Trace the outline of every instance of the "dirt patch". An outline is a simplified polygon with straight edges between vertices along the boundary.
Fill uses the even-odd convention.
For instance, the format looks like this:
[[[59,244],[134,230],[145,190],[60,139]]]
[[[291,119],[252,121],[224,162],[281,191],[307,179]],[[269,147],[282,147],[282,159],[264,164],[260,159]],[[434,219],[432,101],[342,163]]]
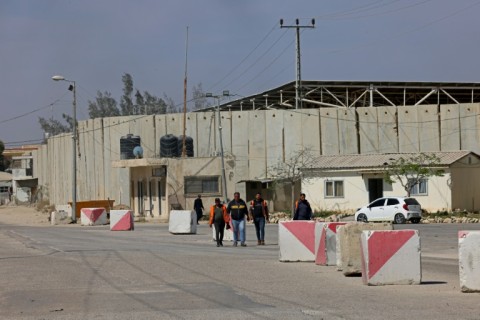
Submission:
[[[38,211],[33,207],[23,206],[0,206],[0,224],[20,225],[33,226],[31,225],[40,226],[45,226],[50,225],[49,219],[50,213]]]

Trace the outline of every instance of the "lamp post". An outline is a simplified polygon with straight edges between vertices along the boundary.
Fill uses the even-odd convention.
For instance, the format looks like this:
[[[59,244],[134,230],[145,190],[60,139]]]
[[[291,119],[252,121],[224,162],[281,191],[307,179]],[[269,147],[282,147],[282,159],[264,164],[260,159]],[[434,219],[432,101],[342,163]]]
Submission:
[[[77,192],[77,163],[76,156],[77,158],[76,149],[77,133],[76,124],[77,120],[76,119],[76,85],[75,81],[69,80],[63,76],[59,75],[52,76],[52,80],[57,81],[65,81],[70,83],[69,90],[73,92],[73,122],[72,145],[72,213],[71,220],[72,218],[72,223],[76,223],[76,208],[77,196],[76,198]]]
[[[214,95],[211,93],[206,93],[204,97],[208,97],[213,98],[217,100],[218,128],[219,135],[220,149],[221,156],[222,170],[223,192],[224,203],[227,203],[227,191],[226,176],[224,160],[224,152],[223,147],[222,128],[221,124],[220,105],[220,98],[223,96],[223,97],[230,96],[230,94],[228,90],[224,90],[222,94],[222,95]]]

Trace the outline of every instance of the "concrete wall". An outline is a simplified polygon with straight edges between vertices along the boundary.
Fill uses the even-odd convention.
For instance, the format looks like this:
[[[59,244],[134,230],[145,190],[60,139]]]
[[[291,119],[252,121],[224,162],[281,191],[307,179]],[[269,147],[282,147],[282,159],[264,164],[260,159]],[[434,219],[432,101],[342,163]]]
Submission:
[[[378,178],[382,178],[382,174],[365,174],[354,172],[338,172],[336,173],[326,173],[321,177],[317,177],[302,183],[302,188],[313,209],[317,211],[327,210],[352,212],[356,209],[369,204],[368,179]],[[416,198],[426,211],[449,210],[452,208],[452,193],[449,187],[451,176],[448,171],[443,177],[430,177],[428,180],[428,194],[411,196]],[[343,181],[344,187],[344,197],[335,198],[325,197],[325,181],[339,180]],[[406,196],[405,189],[397,182],[391,185],[383,181],[383,196]],[[456,194],[461,194],[463,189],[461,188]],[[471,174],[472,169],[468,170]],[[478,202],[477,210],[480,205]]]
[[[290,156],[294,152],[308,146],[315,152],[322,155],[343,154],[433,151],[456,150],[460,149],[480,152],[480,133],[477,127],[480,104],[442,105],[409,106],[344,109],[327,108],[298,110],[258,110],[239,112],[221,111],[224,150],[227,157],[226,162],[229,197],[234,190],[238,181],[263,177],[270,166]],[[183,114],[170,114],[166,115],[118,117],[91,120],[79,122],[78,189],[78,200],[114,198],[116,204],[130,205],[131,193],[129,170],[124,168],[112,168],[111,162],[120,159],[120,137],[130,133],[140,136],[145,157],[158,157],[160,137],[168,133],[179,135],[183,133]],[[64,204],[71,199],[72,141],[70,133],[48,138],[48,145],[34,153],[35,173],[42,188],[47,189],[50,201],[55,204]],[[187,115],[187,134],[193,138],[195,157],[209,157],[219,149],[217,113],[209,112],[191,113]]]

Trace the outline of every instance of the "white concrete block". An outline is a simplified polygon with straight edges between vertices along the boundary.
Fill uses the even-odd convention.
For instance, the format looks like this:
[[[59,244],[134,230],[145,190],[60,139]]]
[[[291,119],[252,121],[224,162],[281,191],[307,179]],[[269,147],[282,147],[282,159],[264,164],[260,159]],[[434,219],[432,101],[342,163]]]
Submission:
[[[458,237],[459,245],[459,264],[460,286],[462,292],[480,292],[480,231],[459,231]]]
[[[420,238],[417,230],[389,230],[371,231],[362,231],[361,237],[362,261],[362,275],[363,283],[367,285],[391,285],[420,284],[422,275],[421,268],[421,261]]]
[[[313,262],[315,258],[314,252],[315,248],[315,221],[285,221],[283,222],[279,222],[279,249],[280,247],[279,259],[281,262],[294,261],[309,261]]]
[[[81,225],[88,226],[99,225],[103,225],[107,224],[107,214],[105,208],[101,207],[103,208],[82,208],[81,211]]]
[[[110,213],[110,230],[113,231],[129,231],[134,230],[134,224],[133,215],[132,211],[128,210],[111,210]]]
[[[197,224],[197,217],[195,211],[185,210],[173,210],[170,212],[169,223],[169,232],[173,234],[196,234]]]
[[[317,223],[315,230],[315,263],[319,265],[337,265],[336,256],[336,244],[337,226],[345,225],[345,222],[333,222],[329,223]]]
[[[336,264],[338,272],[343,270],[342,265],[342,258],[341,260],[342,254],[341,241],[338,240],[341,238],[343,232],[344,226],[340,225],[341,226],[337,226],[337,232],[336,251]]]
[[[223,241],[233,241],[233,235],[232,228],[228,229],[227,230],[225,226],[224,233]],[[212,238],[214,242],[216,240],[215,235],[215,228],[213,224],[212,227]]]

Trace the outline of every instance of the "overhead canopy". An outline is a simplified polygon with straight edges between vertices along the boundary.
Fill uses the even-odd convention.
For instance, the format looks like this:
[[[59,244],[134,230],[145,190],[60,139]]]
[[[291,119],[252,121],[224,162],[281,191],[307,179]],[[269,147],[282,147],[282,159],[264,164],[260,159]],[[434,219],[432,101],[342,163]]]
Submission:
[[[313,108],[328,107],[347,108],[385,106],[423,105],[431,105],[467,103],[473,103],[480,102],[480,83],[436,82],[403,82],[381,81],[302,81],[301,88],[299,96],[303,97],[301,104],[303,108]],[[296,93],[294,81],[273,89],[242,98],[225,102],[219,107],[223,110],[237,111],[263,109],[296,109],[295,99]],[[196,111],[206,111],[216,109],[214,106]]]

